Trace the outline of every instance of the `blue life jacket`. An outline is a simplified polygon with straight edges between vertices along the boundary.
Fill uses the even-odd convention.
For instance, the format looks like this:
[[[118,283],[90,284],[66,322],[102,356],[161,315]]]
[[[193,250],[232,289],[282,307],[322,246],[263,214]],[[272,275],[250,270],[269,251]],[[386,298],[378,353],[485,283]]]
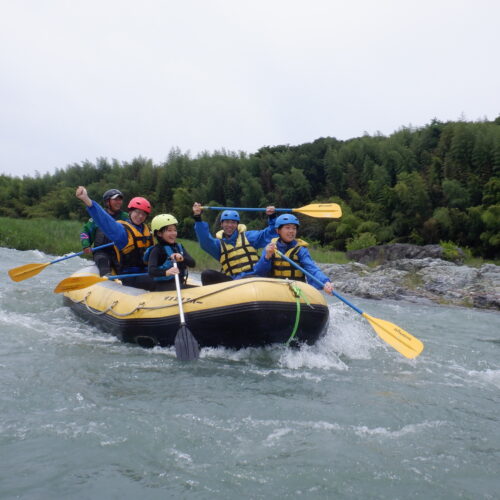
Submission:
[[[173,267],[173,262],[171,259],[171,255],[175,253],[179,253],[184,256],[184,250],[181,243],[175,243],[174,248],[170,245],[162,245],[167,257],[164,263],[160,266],[158,268],[165,271]],[[156,277],[155,276],[154,281],[168,281],[174,279],[174,275],[170,276]],[[147,248],[143,258],[145,264],[147,264],[149,260],[149,255],[151,251],[154,247]],[[185,270],[180,268],[179,271],[180,271],[179,275],[181,282],[187,280],[187,271],[185,274]]]

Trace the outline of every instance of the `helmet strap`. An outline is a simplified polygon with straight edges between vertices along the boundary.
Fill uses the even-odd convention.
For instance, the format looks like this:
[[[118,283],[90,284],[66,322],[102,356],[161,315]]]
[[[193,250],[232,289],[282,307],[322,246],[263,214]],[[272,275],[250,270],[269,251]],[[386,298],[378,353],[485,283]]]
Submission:
[[[116,213],[120,212],[120,210],[114,211],[113,209],[112,211],[110,200],[111,202],[111,199],[107,199],[105,203],[105,208],[108,212],[108,213],[112,214],[116,214]]]

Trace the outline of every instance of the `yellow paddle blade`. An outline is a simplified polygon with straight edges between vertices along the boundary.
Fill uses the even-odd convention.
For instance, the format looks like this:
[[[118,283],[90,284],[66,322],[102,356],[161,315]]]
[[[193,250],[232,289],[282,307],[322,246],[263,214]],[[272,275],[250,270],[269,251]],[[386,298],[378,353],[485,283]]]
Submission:
[[[420,355],[424,347],[422,342],[404,330],[390,322],[373,317],[365,313],[361,315],[368,320],[375,331],[383,340],[407,358],[412,359]]]
[[[320,218],[339,218],[342,216],[342,212],[341,208],[338,204],[332,203],[322,203],[318,204],[311,204],[300,208],[294,209],[291,211],[296,212],[313,217]]]
[[[50,263],[44,263],[40,264],[26,264],[10,270],[7,272],[12,280],[18,282],[27,279],[36,275],[40,272],[46,267],[50,265]]]
[[[62,280],[54,289],[54,293],[62,293],[81,289],[86,288],[95,284],[103,281],[107,281],[107,277],[89,276],[78,276],[76,277],[70,277]]]

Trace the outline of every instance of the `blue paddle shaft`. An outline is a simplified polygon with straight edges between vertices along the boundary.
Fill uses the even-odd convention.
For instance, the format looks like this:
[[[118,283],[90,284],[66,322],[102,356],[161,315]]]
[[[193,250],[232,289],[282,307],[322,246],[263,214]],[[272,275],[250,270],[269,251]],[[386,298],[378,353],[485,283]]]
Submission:
[[[118,279],[135,277],[144,276],[148,274],[149,273],[137,273],[133,274],[126,274],[110,276],[106,276],[107,279],[110,280],[114,280]]]
[[[323,286],[323,283],[297,263],[280,252],[276,251],[280,257],[285,260],[304,273],[308,278],[322,286]],[[360,314],[363,314],[363,311],[358,308],[334,290],[332,290],[332,294]]]
[[[63,257],[62,257],[51,262],[49,263],[52,264],[81,255],[85,252],[83,251],[79,251],[81,252],[76,253]],[[108,247],[114,245],[114,242],[111,242],[92,249],[93,252],[100,249]]]
[[[219,210],[226,210],[247,211],[261,211],[265,212],[268,208],[252,208],[230,207],[223,207],[205,206],[204,209]],[[275,208],[276,213],[277,212],[289,212],[294,210],[295,209],[289,208]]]

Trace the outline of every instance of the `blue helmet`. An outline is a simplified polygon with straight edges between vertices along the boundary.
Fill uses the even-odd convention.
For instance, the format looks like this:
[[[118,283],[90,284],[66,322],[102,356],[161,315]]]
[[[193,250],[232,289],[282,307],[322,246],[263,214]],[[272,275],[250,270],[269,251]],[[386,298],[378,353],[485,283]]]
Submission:
[[[276,218],[275,223],[275,227],[279,228],[280,227],[286,224],[294,224],[298,226],[300,225],[300,223],[297,217],[292,214],[290,214],[286,213]]]
[[[220,219],[221,221],[228,220],[240,221],[240,217],[237,211],[231,210],[226,210],[222,212]]]

